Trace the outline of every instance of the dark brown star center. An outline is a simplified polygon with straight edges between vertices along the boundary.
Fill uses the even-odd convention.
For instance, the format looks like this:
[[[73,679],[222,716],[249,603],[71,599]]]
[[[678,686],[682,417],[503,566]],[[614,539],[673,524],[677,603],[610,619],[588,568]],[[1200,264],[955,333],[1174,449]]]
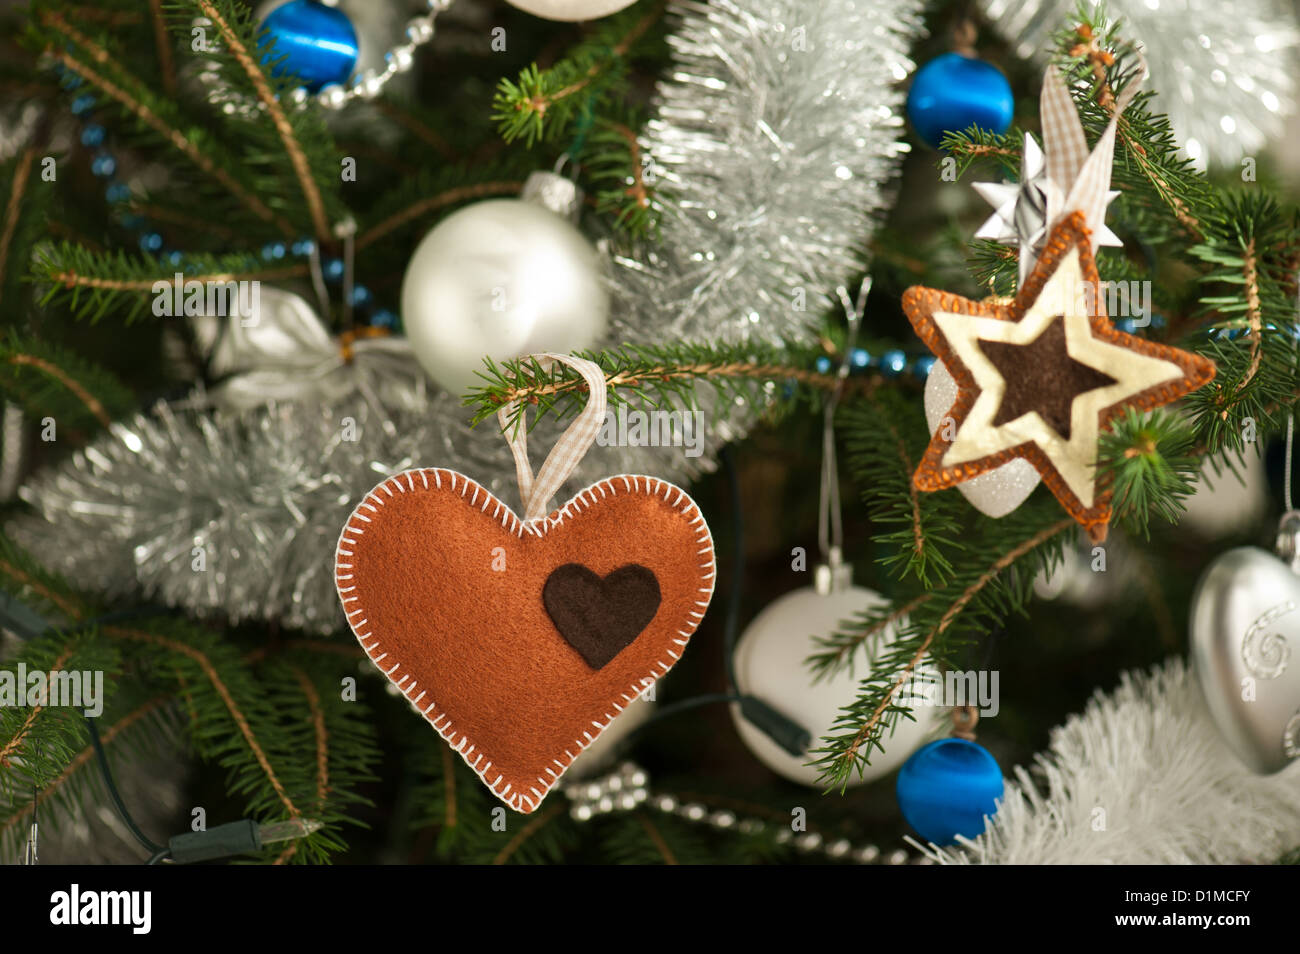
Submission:
[[[1068,354],[1064,315],[1058,315],[1032,341],[1021,344],[984,340],[979,340],[979,347],[994,365],[1005,383],[1005,389],[1000,406],[992,423],[995,428],[1007,423],[1035,410],[1048,425],[1068,441],[1071,435],[1071,412],[1075,398],[1081,394],[1116,383],[1115,378],[1076,360]]]

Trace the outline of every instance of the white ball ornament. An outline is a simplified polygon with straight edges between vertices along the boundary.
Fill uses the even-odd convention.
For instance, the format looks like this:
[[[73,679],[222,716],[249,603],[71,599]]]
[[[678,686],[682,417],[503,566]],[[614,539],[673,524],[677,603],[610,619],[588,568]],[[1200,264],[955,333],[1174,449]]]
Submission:
[[[811,749],[819,748],[843,708],[855,699],[859,682],[870,674],[870,660],[897,637],[893,625],[883,630],[869,648],[865,643],[855,650],[851,674],[846,666],[832,676],[815,681],[805,661],[819,650],[814,640],[834,633],[843,622],[862,612],[884,605],[886,601],[872,590],[844,584],[824,595],[812,587],[800,588],[771,603],[750,624],[737,642],[734,663],[738,691],[754,696],[808,730],[812,739]],[[900,717],[892,734],[882,739],[884,751],[874,751],[861,777],[855,769],[848,783],[853,787],[882,777],[900,766],[934,731],[941,709],[919,705],[911,710],[915,721]],[[730,706],[737,732],[756,758],[771,770],[794,783],[819,788],[820,769],[806,764],[816,756],[790,754],[742,715],[739,704]],[[917,676],[933,678],[933,669],[926,669]]]
[[[507,0],[512,6],[541,18],[558,21],[583,21],[601,18],[630,6],[636,0]]]
[[[1014,511],[1028,498],[1040,481],[1040,476],[1034,465],[1018,457],[990,471],[956,486],[974,507],[989,517],[1000,518]],[[927,377],[924,398],[925,414],[932,435],[942,425],[957,398],[958,388],[955,380],[942,362],[937,360]]]
[[[408,265],[401,294],[402,320],[416,358],[432,379],[447,391],[460,394],[479,382],[485,356],[498,361],[541,352],[567,353],[591,347],[606,332],[609,300],[596,250],[569,220],[548,206],[560,176],[540,172],[545,179],[524,192],[537,198],[487,200],[468,206],[447,217],[422,239]]]

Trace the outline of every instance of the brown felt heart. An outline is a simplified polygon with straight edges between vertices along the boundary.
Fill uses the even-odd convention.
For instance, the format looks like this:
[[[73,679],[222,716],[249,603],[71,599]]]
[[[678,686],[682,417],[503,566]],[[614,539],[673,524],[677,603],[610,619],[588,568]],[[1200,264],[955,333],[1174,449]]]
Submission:
[[[655,573],[643,566],[634,563],[618,569],[602,579],[582,564],[570,563],[559,567],[549,575],[543,589],[543,604],[562,637],[595,669],[600,669],[638,636],[653,619],[662,599]]]
[[[350,626],[371,659],[507,805],[521,812],[533,812],[573,760],[637,696],[672,667],[704,615],[712,596],[715,572],[711,535],[699,509],[683,490],[655,478],[627,475],[608,478],[586,489],[548,517],[527,524],[479,484],[449,469],[408,470],[381,483],[358,505],[341,533],[336,560],[336,583]]]

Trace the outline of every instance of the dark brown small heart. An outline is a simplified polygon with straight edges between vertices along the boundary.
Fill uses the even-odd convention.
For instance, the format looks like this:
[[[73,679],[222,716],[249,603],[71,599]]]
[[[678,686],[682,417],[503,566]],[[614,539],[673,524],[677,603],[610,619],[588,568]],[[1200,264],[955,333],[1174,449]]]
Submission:
[[[570,563],[559,567],[550,574],[543,587],[542,599],[547,612],[562,637],[594,669],[599,670],[641,634],[654,618],[661,601],[660,588],[654,572],[640,564],[629,564],[613,571],[603,579],[582,564]]]

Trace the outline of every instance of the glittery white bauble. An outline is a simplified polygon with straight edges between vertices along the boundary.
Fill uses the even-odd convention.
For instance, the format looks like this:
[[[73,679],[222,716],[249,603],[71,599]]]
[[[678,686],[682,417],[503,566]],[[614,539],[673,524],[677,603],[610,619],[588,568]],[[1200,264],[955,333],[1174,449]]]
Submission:
[[[1196,482],[1194,493],[1184,501],[1185,510],[1177,524],[1209,539],[1249,533],[1264,517],[1269,507],[1268,485],[1264,463],[1259,453],[1248,451],[1236,469],[1241,478],[1226,470],[1218,474],[1210,470]]]
[[[851,674],[847,666],[828,678],[816,681],[805,661],[819,650],[814,639],[831,635],[846,620],[886,602],[881,596],[864,588],[849,586],[823,596],[810,586],[790,592],[764,609],[741,635],[734,655],[738,691],[758,698],[807,730],[812,738],[811,749],[821,748],[841,709],[855,700],[859,682],[870,674],[870,661],[897,636],[894,627],[887,627],[869,647],[864,643],[855,652]],[[892,734],[882,739],[885,751],[874,750],[861,778],[855,769],[848,784],[857,785],[880,778],[901,765],[934,729],[940,709],[927,706],[913,709],[914,722],[901,716]],[[820,770],[804,763],[817,759],[816,755],[793,756],[743,716],[739,704],[731,704],[732,715],[739,735],[758,760],[785,779],[811,787],[819,787]]]
[[[991,471],[956,486],[975,508],[990,517],[999,518],[1012,512],[1028,498],[1040,481],[1039,472],[1026,460],[1017,458]],[[956,401],[958,390],[956,382],[942,362],[936,362],[927,377],[924,399],[926,418],[932,435],[938,429]]]
[[[636,0],[507,0],[512,6],[542,18],[559,21],[580,21],[596,19],[612,14],[631,5]]]
[[[495,199],[475,203],[447,217],[423,238],[409,262],[402,286],[402,321],[415,355],[433,380],[450,392],[461,393],[483,380],[474,373],[482,370],[485,355],[498,360],[542,352],[566,353],[592,346],[607,328],[608,299],[595,249],[567,219],[535,202],[513,199]]]
[[[635,729],[647,721],[655,712],[655,703],[638,696],[632,700],[596,738],[593,742],[576,757],[565,772],[565,777],[570,780],[587,778],[606,769],[615,761],[620,743]]]

